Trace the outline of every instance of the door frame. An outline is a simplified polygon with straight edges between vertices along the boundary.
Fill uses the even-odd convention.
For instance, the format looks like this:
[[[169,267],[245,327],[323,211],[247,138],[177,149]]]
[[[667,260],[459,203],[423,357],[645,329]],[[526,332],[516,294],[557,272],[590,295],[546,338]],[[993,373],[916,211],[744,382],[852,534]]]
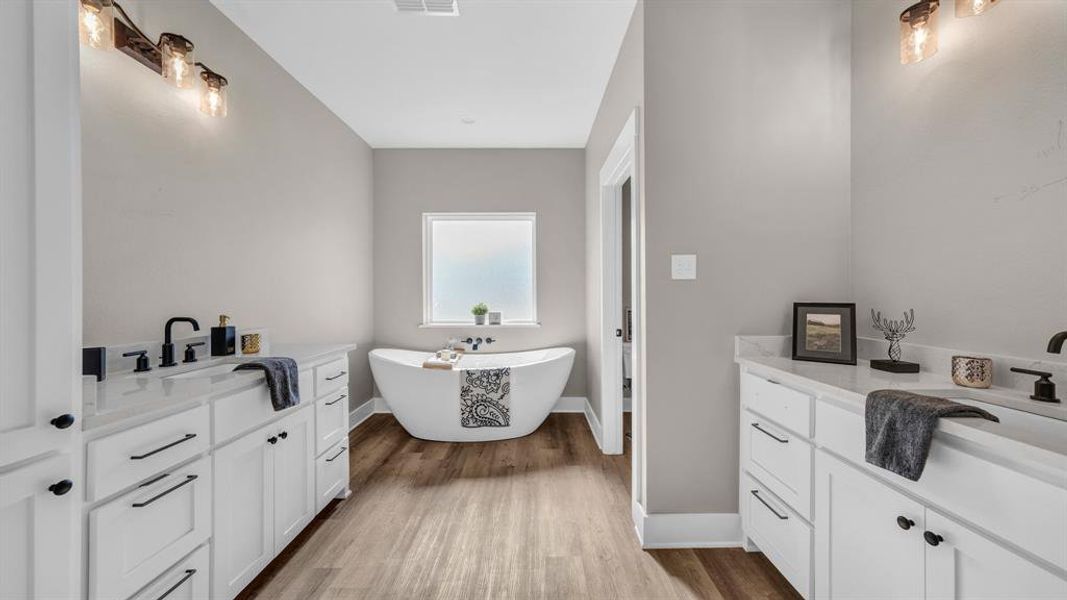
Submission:
[[[597,326],[600,350],[601,449],[606,454],[623,454],[623,408],[622,338],[615,333],[623,325],[622,274],[622,185],[630,179],[631,229],[631,304],[633,323],[632,347],[633,351],[632,404],[632,495],[635,502],[643,504],[644,466],[644,390],[643,235],[643,202],[640,168],[639,109],[635,108],[622,128],[599,173],[599,231],[600,235],[599,290],[600,321]]]

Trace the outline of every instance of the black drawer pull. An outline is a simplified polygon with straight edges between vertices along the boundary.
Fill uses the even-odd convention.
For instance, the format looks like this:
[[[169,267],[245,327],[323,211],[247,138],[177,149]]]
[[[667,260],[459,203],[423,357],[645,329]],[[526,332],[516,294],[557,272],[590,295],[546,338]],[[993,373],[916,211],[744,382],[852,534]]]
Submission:
[[[345,452],[346,452],[347,448],[343,447],[341,447],[337,453],[332,457],[326,459],[326,462],[332,462],[340,456]]]
[[[198,475],[193,474],[191,475],[187,475],[185,480],[169,488],[145,501],[132,504],[132,507],[139,508],[147,506],[165,496],[190,483],[198,478]]]
[[[759,425],[760,424],[755,422],[751,424],[752,427],[768,436],[776,441],[780,443],[788,443],[789,439],[781,438],[766,430]]]
[[[139,460],[147,458],[172,447],[197,437],[197,434],[190,433],[192,434],[187,434],[181,439],[141,455],[130,456],[131,460]]]
[[[285,439],[287,439],[288,435],[287,431],[282,431],[278,433],[278,437],[284,440]]]
[[[328,377],[324,378],[328,381],[332,381],[337,379],[345,375],[346,375],[346,371],[341,370],[337,375],[330,377]]]
[[[915,523],[913,520],[901,515],[896,518],[896,522],[898,526],[902,529],[906,531],[915,525]]]
[[[156,599],[159,600],[163,600],[173,592],[180,587],[194,575],[198,571],[195,569],[187,569],[183,577]]]
[[[328,402],[325,403],[326,406],[331,406],[339,402],[347,397],[347,394],[341,394],[338,398],[332,401]]]
[[[758,490],[751,490],[751,494],[758,500],[769,510],[777,517],[782,520],[787,520],[788,516],[779,513],[765,500],[759,495]]]
[[[923,535],[926,542],[931,546],[937,546],[945,540],[942,536],[937,534],[930,531],[925,531]]]
[[[73,487],[73,482],[67,478],[49,486],[47,490],[57,496],[62,496],[70,492]]]
[[[72,414],[64,414],[50,420],[50,424],[56,428],[62,430],[68,428],[75,423],[75,418]]]

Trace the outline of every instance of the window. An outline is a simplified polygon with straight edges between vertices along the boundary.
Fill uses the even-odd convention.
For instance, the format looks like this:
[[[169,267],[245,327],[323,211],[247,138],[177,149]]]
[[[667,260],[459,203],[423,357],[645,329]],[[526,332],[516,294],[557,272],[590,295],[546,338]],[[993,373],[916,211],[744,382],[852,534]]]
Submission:
[[[536,300],[536,215],[532,213],[425,213],[423,217],[424,241],[424,325],[472,324],[471,307],[484,301],[492,312],[501,312],[502,324],[533,325],[537,323]]]

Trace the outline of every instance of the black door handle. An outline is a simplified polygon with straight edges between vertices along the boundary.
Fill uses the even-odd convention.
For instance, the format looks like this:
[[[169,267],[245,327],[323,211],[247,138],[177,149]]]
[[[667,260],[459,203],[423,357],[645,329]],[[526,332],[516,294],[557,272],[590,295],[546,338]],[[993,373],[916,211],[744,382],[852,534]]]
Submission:
[[[49,423],[58,429],[66,429],[75,423],[75,418],[72,414],[64,414],[52,419]]]
[[[62,496],[70,492],[73,487],[73,482],[67,478],[49,486],[48,490],[57,496]]]
[[[758,490],[751,490],[751,494],[757,498],[767,509],[779,519],[784,520],[788,520],[788,515],[784,515],[780,513],[773,507],[763,498],[759,495]]]
[[[937,546],[944,541],[943,537],[930,531],[925,531],[923,535],[924,538],[927,543],[932,546]]]
[[[272,444],[272,445],[277,443],[279,439],[275,436],[270,436],[272,437],[267,438],[268,443]]]
[[[623,332],[622,329],[616,329],[615,332],[615,336],[617,337],[621,337],[623,336]]]
[[[904,516],[897,516],[896,522],[900,528],[904,530],[908,530],[915,525],[914,521]]]
[[[325,403],[326,406],[331,406],[339,402],[347,397],[347,394],[341,394],[338,398],[332,401],[328,402]]]
[[[777,442],[782,443],[787,443],[790,441],[785,438],[781,438],[777,436],[765,429],[761,427],[759,423],[755,422],[751,426],[757,430],[763,433]]]
[[[184,573],[184,575],[181,579],[168,589],[160,596],[155,600],[163,600],[197,573],[197,569],[187,569]]]
[[[287,439],[288,435],[289,434],[285,431],[283,431],[278,434],[278,436],[282,439]]]
[[[324,378],[328,381],[332,381],[337,379],[341,377],[346,374],[346,371],[341,370],[337,375],[330,377],[328,377]]]
[[[141,455],[130,456],[131,460],[141,460],[173,447],[197,437],[197,434],[191,433],[192,434],[187,434],[178,440],[165,445]]]

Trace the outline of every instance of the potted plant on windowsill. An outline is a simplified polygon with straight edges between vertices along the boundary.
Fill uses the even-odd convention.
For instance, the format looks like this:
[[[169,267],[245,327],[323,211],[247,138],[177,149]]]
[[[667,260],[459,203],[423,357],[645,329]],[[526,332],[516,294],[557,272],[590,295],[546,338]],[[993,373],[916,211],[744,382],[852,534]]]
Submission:
[[[475,319],[475,325],[485,325],[486,319],[486,315],[489,311],[488,306],[484,303],[478,303],[472,307],[471,312]]]

